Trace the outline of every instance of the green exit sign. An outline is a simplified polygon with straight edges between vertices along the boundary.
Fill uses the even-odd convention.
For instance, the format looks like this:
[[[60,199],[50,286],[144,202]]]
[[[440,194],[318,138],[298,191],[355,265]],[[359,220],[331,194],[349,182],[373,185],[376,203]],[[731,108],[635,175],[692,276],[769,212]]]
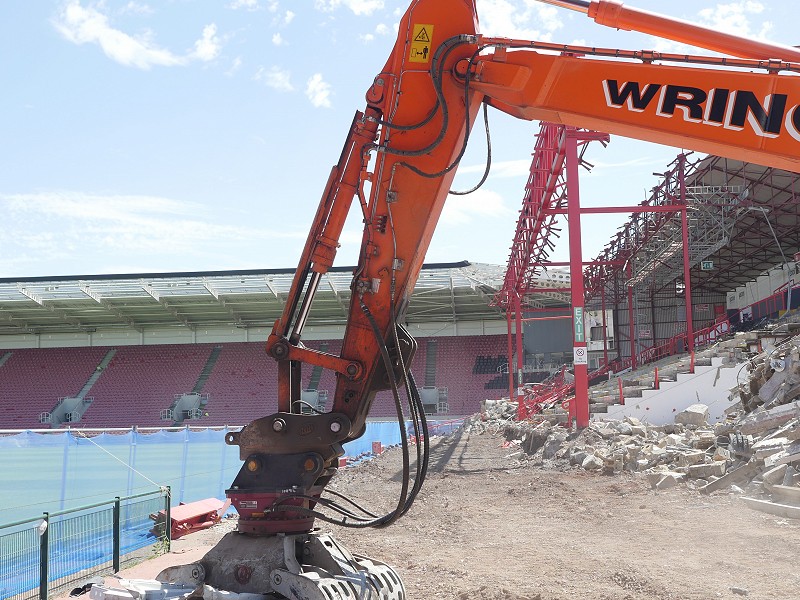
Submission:
[[[583,315],[583,307],[574,307],[574,342],[585,342],[584,322]]]
[[[709,260],[705,260],[707,261],[701,261],[701,270],[706,271],[710,271],[714,269],[714,265],[713,261]]]

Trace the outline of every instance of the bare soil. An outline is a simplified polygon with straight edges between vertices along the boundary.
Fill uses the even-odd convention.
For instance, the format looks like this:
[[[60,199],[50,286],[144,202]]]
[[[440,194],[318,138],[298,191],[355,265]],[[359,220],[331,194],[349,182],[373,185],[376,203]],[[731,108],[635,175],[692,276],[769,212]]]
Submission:
[[[410,600],[567,600],[699,600],[746,597],[759,600],[792,600],[800,598],[800,574],[796,565],[800,552],[800,523],[751,511],[731,492],[703,496],[685,486],[654,492],[643,476],[624,474],[608,476],[538,464],[515,448],[503,448],[502,436],[461,433],[432,441],[433,453],[428,479],[414,507],[397,523],[382,530],[352,530],[333,527],[334,536],[352,551],[394,565],[402,577]],[[389,449],[377,459],[338,472],[333,487],[371,507],[390,509],[400,484],[401,450]],[[151,578],[167,564],[183,564],[197,559],[232,526],[226,523],[211,530],[193,534],[175,542],[172,553],[120,574],[127,577]]]

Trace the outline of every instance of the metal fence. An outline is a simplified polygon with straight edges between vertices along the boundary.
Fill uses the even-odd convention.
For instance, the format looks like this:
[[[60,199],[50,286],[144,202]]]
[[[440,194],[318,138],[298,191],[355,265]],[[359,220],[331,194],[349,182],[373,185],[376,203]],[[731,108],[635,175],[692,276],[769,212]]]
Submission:
[[[0,598],[18,600],[38,599],[47,600],[48,596],[74,587],[89,576],[114,572],[154,555],[168,552],[170,544],[170,528],[163,525],[170,522],[170,489],[166,487],[159,490],[115,499],[64,511],[44,513],[41,518],[0,525]],[[161,510],[164,514],[164,519],[154,519]]]

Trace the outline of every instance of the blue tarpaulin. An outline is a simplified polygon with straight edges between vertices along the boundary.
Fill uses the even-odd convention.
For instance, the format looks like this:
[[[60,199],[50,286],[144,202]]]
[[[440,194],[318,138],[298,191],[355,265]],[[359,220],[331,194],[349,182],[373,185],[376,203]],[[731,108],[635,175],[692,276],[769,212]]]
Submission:
[[[46,511],[64,510],[120,496],[129,496],[161,486],[171,486],[173,503],[189,502],[211,497],[221,498],[241,466],[237,447],[225,444],[226,429],[182,430],[177,431],[106,433],[88,438],[78,432],[42,433],[24,432],[14,435],[0,437],[0,524],[39,516]],[[397,422],[370,422],[362,437],[345,445],[346,457],[363,457],[372,453],[372,443],[379,440],[385,448],[401,443]],[[429,423],[430,435],[444,435],[461,425],[461,421],[434,421]],[[416,432],[409,430],[409,436],[415,436]]]

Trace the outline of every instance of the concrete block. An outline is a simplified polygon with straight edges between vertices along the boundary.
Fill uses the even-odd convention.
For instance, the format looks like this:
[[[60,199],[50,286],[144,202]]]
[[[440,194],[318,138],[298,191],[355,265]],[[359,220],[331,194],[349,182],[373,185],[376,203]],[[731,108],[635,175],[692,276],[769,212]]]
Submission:
[[[695,437],[692,442],[692,446],[699,449],[707,449],[713,446],[715,442],[716,437],[712,431],[697,431]]]
[[[785,473],[787,469],[787,465],[783,464],[784,465],[779,465],[768,470],[762,474],[762,478],[765,483],[770,484],[780,484],[783,482]]]
[[[666,471],[660,470],[653,470],[645,472],[645,475],[651,488],[655,489],[657,484],[665,475]]]
[[[674,419],[676,424],[688,425],[698,427],[707,424],[709,413],[709,408],[707,405],[698,403],[689,406],[683,411],[677,414]]]
[[[598,471],[604,468],[604,464],[605,464],[603,459],[594,455],[587,455],[582,464],[582,468],[588,471]]]
[[[555,456],[558,451],[569,435],[567,431],[555,431],[549,435],[543,447],[543,459],[549,459]]]
[[[726,461],[731,460],[731,452],[725,448],[721,447],[717,447],[713,456],[711,460],[718,461]]]
[[[632,426],[624,421],[622,422],[614,423],[614,427],[619,434],[624,435],[632,435]]]
[[[680,473],[668,472],[661,478],[655,486],[657,490],[663,490],[668,489],[675,486],[684,481],[685,475]]]
[[[688,466],[688,477],[696,479],[706,479],[710,477],[721,477],[725,474],[726,468],[726,464],[722,462],[714,462],[710,463],[697,465]]]
[[[698,450],[694,450],[690,451],[681,452],[678,456],[677,461],[678,466],[687,467],[692,465],[703,464],[705,461],[705,452]]]
[[[685,439],[682,435],[674,434],[668,434],[665,438],[666,444],[669,445],[676,446],[685,445]]]
[[[571,465],[581,465],[586,456],[589,454],[585,446],[573,446],[569,452],[569,459]]]

